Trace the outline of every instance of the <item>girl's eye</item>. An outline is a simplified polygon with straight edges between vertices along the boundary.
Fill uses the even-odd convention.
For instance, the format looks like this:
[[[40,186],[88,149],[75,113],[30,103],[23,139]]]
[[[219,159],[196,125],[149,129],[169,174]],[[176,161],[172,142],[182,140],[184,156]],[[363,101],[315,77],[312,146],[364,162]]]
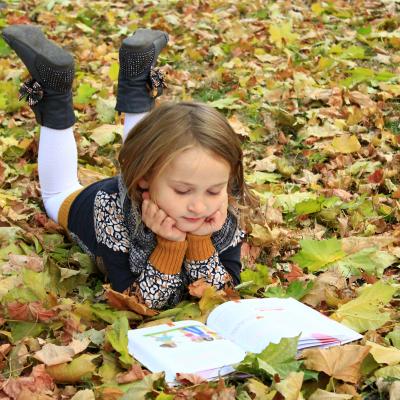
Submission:
[[[179,194],[180,195],[184,195],[189,193],[188,189],[187,191],[186,191],[174,189],[175,193]]]
[[[210,192],[209,190],[208,194],[214,196],[216,196],[220,194],[220,192]]]

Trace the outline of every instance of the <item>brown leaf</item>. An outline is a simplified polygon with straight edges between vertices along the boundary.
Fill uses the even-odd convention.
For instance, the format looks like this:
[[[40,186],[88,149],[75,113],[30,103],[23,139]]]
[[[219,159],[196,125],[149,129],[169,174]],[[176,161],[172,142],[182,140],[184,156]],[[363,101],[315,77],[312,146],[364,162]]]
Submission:
[[[363,360],[368,354],[370,349],[368,346],[352,345],[346,345],[324,349],[307,349],[302,352],[302,354],[305,358],[305,365],[308,369],[325,372],[328,375],[337,379],[340,379],[346,382],[357,383],[360,378],[360,367]]]
[[[26,268],[32,270],[36,272],[40,272],[43,271],[44,266],[43,262],[43,258],[35,255],[31,256],[11,254],[9,256],[9,262],[8,262],[11,267],[13,267],[13,266]]]
[[[149,372],[142,369],[140,365],[136,364],[135,364],[126,372],[117,374],[116,379],[116,380],[119,384],[128,383],[143,379],[145,376],[149,374]]]
[[[337,290],[346,289],[346,280],[340,272],[335,270],[329,270],[319,275],[315,280],[312,288],[308,294],[302,299],[303,302],[313,307],[317,307],[322,301],[326,301],[328,296],[333,297]]]
[[[291,268],[290,272],[284,274],[285,279],[286,278],[289,283],[299,279],[300,278],[304,276],[304,273],[302,269],[296,264],[291,264]]]
[[[13,399],[18,399],[23,390],[28,390],[32,397],[32,392],[33,393],[39,394],[54,390],[54,382],[51,376],[47,373],[43,364],[33,367],[31,375],[26,377],[10,378],[5,383],[2,388],[5,393]]]
[[[119,400],[124,394],[124,393],[121,389],[114,387],[106,387],[101,389],[100,390],[100,399],[103,400]]]
[[[364,108],[374,108],[376,107],[376,103],[374,101],[373,102],[369,96],[358,91],[353,91],[348,93],[348,99],[354,103],[355,103]]]
[[[74,356],[79,353],[85,350],[90,342],[89,338],[82,340],[73,340],[70,345],[66,346],[58,346],[51,343],[48,343],[43,346],[41,350],[37,351],[34,355],[34,357],[48,366],[55,365],[71,361]]]
[[[189,384],[196,385],[206,381],[206,379],[198,375],[189,373],[176,373],[176,380],[181,383],[187,385]]]
[[[27,321],[39,321],[46,322],[54,318],[57,314],[55,311],[46,309],[42,306],[41,302],[39,301],[28,303],[20,303],[18,301],[7,304],[7,307],[10,318],[18,320]]]
[[[188,287],[190,295],[199,298],[203,297],[204,293],[204,291],[208,288],[212,286],[206,282],[204,278],[202,278],[190,284]]]
[[[371,183],[377,183],[375,184],[381,183],[383,179],[384,173],[382,169],[378,169],[368,177],[368,182]]]
[[[131,310],[141,315],[149,316],[153,316],[158,314],[158,312],[149,308],[143,304],[139,302],[136,296],[129,296],[125,294],[117,292],[111,289],[109,285],[104,285],[106,297],[109,304],[114,307],[120,310]]]

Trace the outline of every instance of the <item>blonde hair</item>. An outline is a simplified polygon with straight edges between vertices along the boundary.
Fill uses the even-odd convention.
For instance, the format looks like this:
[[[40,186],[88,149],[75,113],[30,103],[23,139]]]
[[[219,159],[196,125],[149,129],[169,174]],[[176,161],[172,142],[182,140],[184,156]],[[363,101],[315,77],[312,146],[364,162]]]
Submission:
[[[142,178],[148,179],[159,174],[168,163],[181,152],[196,145],[210,151],[228,162],[230,166],[230,180],[228,186],[228,194],[243,205],[248,194],[248,190],[244,181],[241,144],[238,137],[224,116],[214,109],[203,104],[192,102],[182,102],[180,103],[164,103],[157,107],[136,125],[129,133],[125,142],[122,147],[118,158],[121,168],[122,176],[131,200],[141,203],[141,193],[138,184]]]

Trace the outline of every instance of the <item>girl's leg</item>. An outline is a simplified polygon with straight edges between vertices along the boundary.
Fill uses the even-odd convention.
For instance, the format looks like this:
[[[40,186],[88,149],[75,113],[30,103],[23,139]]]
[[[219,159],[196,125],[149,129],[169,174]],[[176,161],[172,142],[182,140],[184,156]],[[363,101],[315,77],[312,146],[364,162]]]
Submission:
[[[116,110],[125,113],[125,120],[124,127],[123,140],[124,142],[129,132],[154,106],[154,99],[162,94],[164,85],[163,78],[159,71],[154,68],[156,64],[158,56],[168,41],[168,35],[163,31],[147,29],[138,29],[134,34],[123,40],[119,53],[120,67],[118,81],[118,88]]]
[[[4,38],[15,51],[29,70],[32,78],[23,84],[20,91],[22,97],[26,97],[35,114],[36,120],[41,126],[40,135],[38,164],[40,185],[45,208],[49,216],[56,221],[58,220],[58,211],[61,204],[68,195],[81,187],[77,177],[77,151],[72,129],[75,119],[72,102],[72,85],[74,74],[74,62],[71,55],[46,38],[38,27],[27,25],[11,25],[2,32]]]
[[[77,159],[77,149],[72,127],[61,130],[57,130],[42,126],[40,132],[38,159],[39,178],[43,202],[48,216],[58,223],[58,212],[62,203],[68,195],[82,187],[78,180]]]
[[[142,112],[144,113],[125,113],[124,125],[123,134],[123,139],[122,137],[123,142],[124,142],[130,131],[136,124],[148,114],[147,112]]]

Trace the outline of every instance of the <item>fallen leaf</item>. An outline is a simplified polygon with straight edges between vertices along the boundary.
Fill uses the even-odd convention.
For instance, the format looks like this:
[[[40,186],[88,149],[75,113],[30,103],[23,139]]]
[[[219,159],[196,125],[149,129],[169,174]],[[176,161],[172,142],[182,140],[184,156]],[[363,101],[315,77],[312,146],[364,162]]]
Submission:
[[[317,389],[309,398],[309,400],[349,400],[353,398],[353,396],[349,394],[342,394],[329,392],[321,389]]]
[[[133,364],[127,372],[121,373],[116,376],[116,381],[120,384],[122,384],[132,382],[143,379],[145,376],[149,374],[149,372],[142,369],[140,365],[136,364]]]
[[[304,399],[302,395],[301,390],[303,382],[304,372],[291,372],[285,379],[275,384],[275,387],[278,391],[284,398],[286,400],[302,400]]]
[[[390,346],[391,347],[386,347],[370,341],[366,341],[365,345],[370,346],[370,352],[374,358],[376,362],[380,364],[395,365],[400,363],[400,350],[394,347]]]
[[[340,379],[346,382],[357,383],[361,377],[360,368],[362,362],[369,352],[369,346],[351,345],[347,345],[339,347],[334,347],[326,349],[309,349],[303,350],[302,355],[305,359],[305,367],[317,371],[322,371],[333,378]]]
[[[190,295],[199,298],[203,297],[205,290],[211,286],[210,284],[206,282],[204,278],[202,278],[192,283],[188,286],[188,288]]]
[[[335,137],[332,141],[331,145],[334,150],[339,153],[348,154],[355,152],[357,152],[361,149],[361,145],[355,135],[354,135],[343,134],[338,137]]]
[[[49,343],[45,344],[41,350],[37,351],[34,355],[35,358],[42,362],[47,366],[55,365],[67,362],[72,360],[75,355],[85,350],[90,343],[89,339],[86,338],[82,340],[73,340],[70,345],[66,346],[60,346]]]
[[[46,371],[57,383],[72,384],[88,379],[91,377],[97,366],[91,361],[100,356],[100,354],[90,355],[92,354],[84,354],[79,356],[69,363],[64,363],[55,365],[47,366]]]
[[[120,310],[131,310],[141,315],[149,316],[153,316],[158,314],[158,312],[147,307],[143,304],[139,302],[135,296],[129,296],[125,294],[112,290],[109,285],[104,285],[106,298],[109,304],[114,307]]]
[[[186,385],[190,384],[195,385],[197,385],[201,383],[206,381],[206,379],[205,378],[195,374],[187,373],[176,373],[176,380],[181,383]]]

